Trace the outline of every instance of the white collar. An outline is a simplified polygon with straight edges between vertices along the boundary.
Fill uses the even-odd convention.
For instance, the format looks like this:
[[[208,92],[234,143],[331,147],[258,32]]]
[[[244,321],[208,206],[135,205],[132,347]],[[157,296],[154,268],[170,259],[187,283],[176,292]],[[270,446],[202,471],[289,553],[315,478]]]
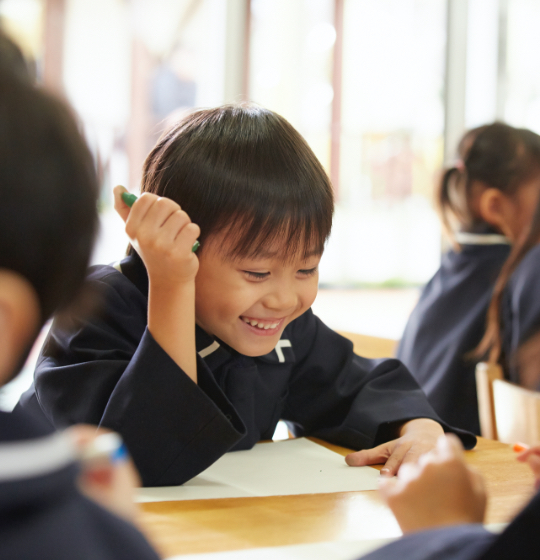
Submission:
[[[19,441],[11,441],[0,443],[0,482],[12,481],[46,475],[65,467],[76,460],[76,456],[74,446],[70,439],[62,433],[57,432],[50,435],[34,439]]]
[[[215,341],[207,347],[202,350],[198,352],[201,358],[204,358],[216,351],[220,346],[218,342],[216,341]]]

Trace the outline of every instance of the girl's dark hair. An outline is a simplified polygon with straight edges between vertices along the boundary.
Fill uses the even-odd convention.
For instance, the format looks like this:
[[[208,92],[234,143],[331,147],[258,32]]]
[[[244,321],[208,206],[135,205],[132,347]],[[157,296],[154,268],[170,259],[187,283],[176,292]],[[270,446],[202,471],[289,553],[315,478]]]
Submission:
[[[475,215],[471,209],[473,197],[473,185],[479,182],[501,191],[507,195],[512,196],[521,184],[540,170],[540,136],[527,129],[518,129],[499,122],[469,130],[460,143],[459,150],[460,160],[453,166],[444,171],[440,182],[436,200],[443,224],[448,235],[453,239],[451,222],[454,217],[465,231],[474,232],[485,226],[479,216]]]
[[[1,35],[0,46],[0,267],[19,273],[29,281],[37,292],[43,322],[55,311],[66,307],[78,292],[83,280],[91,251],[97,224],[97,208],[98,186],[92,158],[72,115],[63,103],[32,86],[13,53],[12,44]],[[10,48],[6,56],[6,44]],[[5,60],[17,61],[12,64]]]
[[[491,363],[496,363],[500,361],[502,348],[502,330],[503,328],[501,310],[504,290],[511,276],[530,249],[540,242],[540,201],[539,201],[530,224],[519,240],[514,245],[511,252],[500,273],[495,284],[487,315],[487,322],[486,331],[478,346],[474,351],[475,358],[482,359],[489,351],[488,360]]]
[[[255,257],[275,250],[275,242],[287,248],[285,259],[301,250],[303,256],[313,253],[322,253],[331,229],[333,210],[333,192],[329,178],[305,140],[284,118],[271,111],[252,105],[231,105],[194,112],[166,132],[151,152],[145,161],[141,190],[170,198],[178,203],[201,229],[200,241],[202,251],[208,238],[219,233],[231,242],[228,253],[230,257]]]

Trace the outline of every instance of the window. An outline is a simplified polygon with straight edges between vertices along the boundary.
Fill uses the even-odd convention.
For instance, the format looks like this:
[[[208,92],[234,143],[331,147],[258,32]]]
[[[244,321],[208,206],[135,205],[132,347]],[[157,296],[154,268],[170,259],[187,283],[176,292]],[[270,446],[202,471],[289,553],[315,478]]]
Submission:
[[[419,285],[426,281],[438,267],[441,249],[440,227],[431,200],[440,167],[452,158],[456,143],[464,129],[499,118],[540,132],[540,79],[534,71],[540,51],[538,28],[540,9],[537,0],[376,0],[56,0],[0,0],[1,25],[17,37],[45,84],[63,92],[78,112],[100,168],[103,184],[103,232],[105,242],[95,260],[110,261],[121,256],[126,242],[121,225],[111,212],[111,186],[120,183],[137,190],[144,158],[165,126],[188,109],[248,98],[284,115],[305,137],[333,179],[337,201],[334,230],[321,266],[321,282],[331,285]]]

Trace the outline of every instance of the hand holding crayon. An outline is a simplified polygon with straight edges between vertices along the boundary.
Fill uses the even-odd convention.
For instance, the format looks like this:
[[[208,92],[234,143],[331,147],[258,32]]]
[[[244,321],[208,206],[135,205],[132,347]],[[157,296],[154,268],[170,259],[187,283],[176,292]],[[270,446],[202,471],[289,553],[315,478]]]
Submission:
[[[188,215],[173,200],[145,192],[139,198],[127,192],[124,187],[118,186],[114,188],[115,208],[126,224],[126,232],[133,246],[141,257],[147,269],[150,281],[160,285],[174,286],[194,279],[198,269],[198,259],[192,255],[198,248],[197,238],[200,233],[199,227],[192,223]]]
[[[126,191],[121,194],[121,197],[123,201],[127,206],[131,208],[133,205],[138,199],[139,198],[135,195]],[[198,240],[193,244],[192,248],[192,252],[196,252],[200,245],[199,241]]]

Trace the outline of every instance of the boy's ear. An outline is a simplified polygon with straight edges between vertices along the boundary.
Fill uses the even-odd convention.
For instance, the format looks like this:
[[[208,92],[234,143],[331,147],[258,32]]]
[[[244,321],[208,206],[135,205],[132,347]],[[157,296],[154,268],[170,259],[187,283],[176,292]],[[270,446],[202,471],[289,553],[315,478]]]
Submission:
[[[40,308],[37,295],[29,282],[21,276],[11,271],[0,268],[0,386],[10,381],[14,374],[14,370],[20,362],[23,354],[32,342],[32,337],[36,335],[40,319]]]
[[[479,195],[478,206],[478,212],[482,220],[496,228],[499,231],[511,239],[513,235],[510,223],[512,209],[512,201],[503,193],[499,190],[494,188],[488,187]]]

